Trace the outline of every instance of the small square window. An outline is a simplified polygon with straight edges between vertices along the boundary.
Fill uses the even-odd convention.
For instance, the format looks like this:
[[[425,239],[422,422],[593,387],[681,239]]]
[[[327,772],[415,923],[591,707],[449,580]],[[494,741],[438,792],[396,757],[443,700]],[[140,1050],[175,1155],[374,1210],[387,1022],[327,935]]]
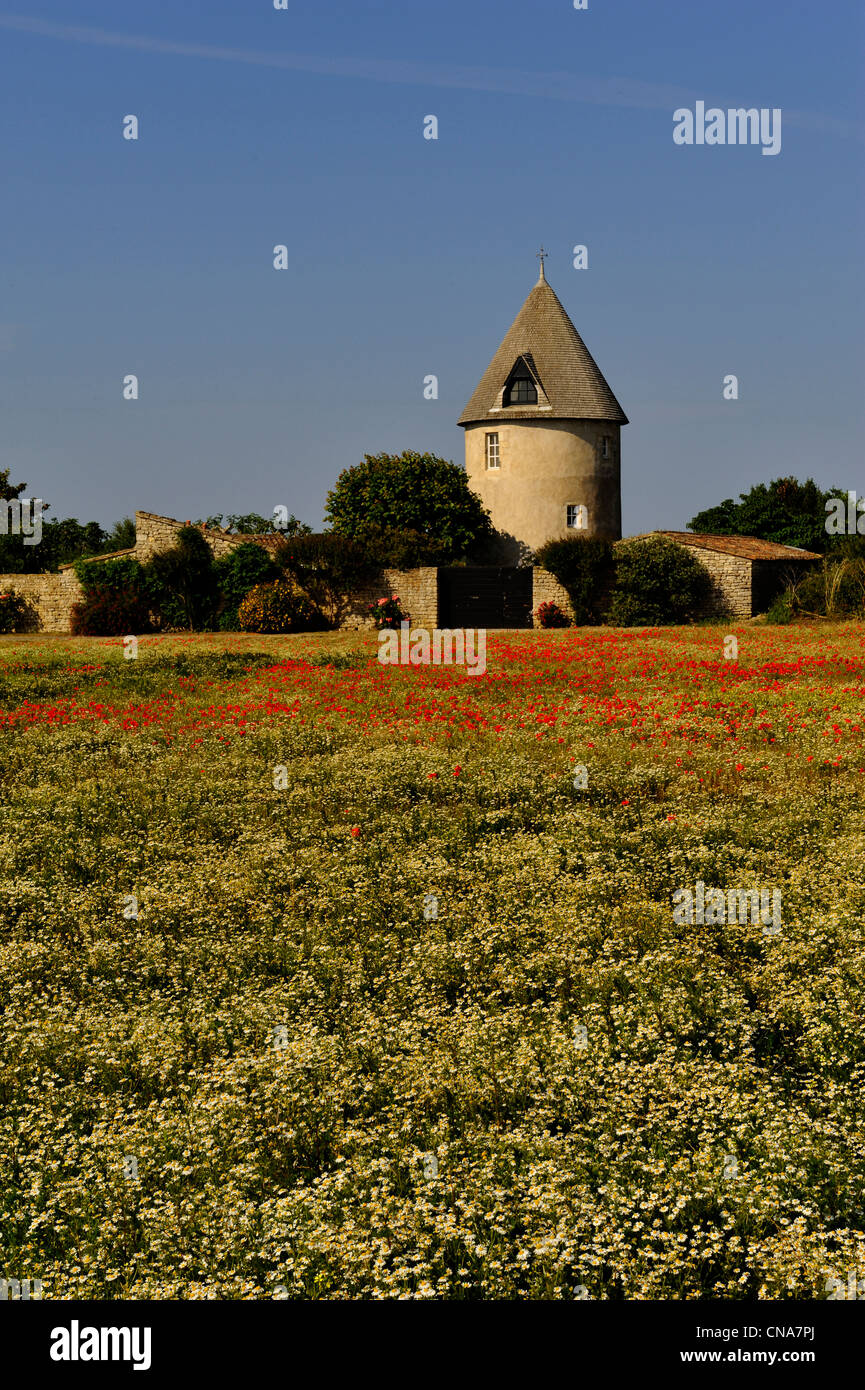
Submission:
[[[497,432],[487,433],[485,437],[486,447],[486,465],[487,469],[497,469],[500,467],[499,444],[499,436]]]
[[[582,504],[569,504],[567,507],[567,527],[570,529],[577,529],[584,530],[587,526],[588,517],[587,508]]]

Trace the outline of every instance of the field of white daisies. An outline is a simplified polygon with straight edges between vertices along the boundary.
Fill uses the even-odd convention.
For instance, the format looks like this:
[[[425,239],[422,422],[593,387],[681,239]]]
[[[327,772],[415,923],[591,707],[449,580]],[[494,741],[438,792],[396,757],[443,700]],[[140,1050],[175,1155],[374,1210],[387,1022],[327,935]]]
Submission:
[[[381,667],[374,635],[145,637],[129,661],[119,639],[5,638],[0,643],[0,1277],[42,1280],[44,1299],[820,1299],[830,1279],[865,1275],[865,743],[865,632],[861,625],[743,626],[491,633],[484,676],[458,667]],[[672,895],[696,886],[781,892],[780,931],[750,922],[677,923]],[[724,658],[725,634],[738,635],[738,660]]]

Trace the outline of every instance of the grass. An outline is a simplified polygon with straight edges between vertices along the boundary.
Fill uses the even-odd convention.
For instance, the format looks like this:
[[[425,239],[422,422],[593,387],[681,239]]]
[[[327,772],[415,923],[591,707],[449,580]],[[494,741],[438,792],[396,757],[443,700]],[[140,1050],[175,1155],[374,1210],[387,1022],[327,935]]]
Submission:
[[[861,625],[739,626],[739,662],[723,660],[724,629],[705,627],[642,633],[600,629],[490,634],[488,669],[379,667],[372,635],[142,637],[137,661],[124,661],[119,639],[0,640],[3,755],[0,771],[0,992],[4,1013],[0,1101],[0,1273],[42,1281],[45,1298],[824,1298],[827,1278],[865,1274],[863,971],[865,634]],[[677,924],[671,894],[696,884],[782,891],[783,929],[769,936],[759,924]]]

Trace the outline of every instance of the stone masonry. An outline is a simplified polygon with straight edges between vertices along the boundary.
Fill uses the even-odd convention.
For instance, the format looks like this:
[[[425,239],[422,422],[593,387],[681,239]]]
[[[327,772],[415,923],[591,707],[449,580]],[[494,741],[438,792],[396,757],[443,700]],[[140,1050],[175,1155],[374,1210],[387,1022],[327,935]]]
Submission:
[[[748,617],[764,609],[792,574],[802,571],[821,558],[806,551],[746,537],[715,537],[676,532],[658,532],[689,548],[711,575],[712,589],[703,617]],[[352,630],[371,629],[375,624],[368,607],[382,597],[398,594],[415,627],[438,627],[438,568],[430,566],[407,570],[385,570],[379,583],[366,586],[354,596],[342,626]],[[28,630],[50,633],[69,633],[72,605],[84,596],[73,567],[67,564],[57,573],[0,575],[0,592],[12,590],[24,596],[29,612]],[[110,556],[92,557],[87,564],[121,556],[130,556],[143,561],[174,544],[177,531],[183,522],[141,510],[136,513],[136,547]],[[533,569],[532,612],[535,627],[540,603],[551,599],[573,620],[573,612],[566,592],[550,572],[537,567]],[[268,547],[279,542],[275,536],[245,537],[213,529],[203,531],[213,553],[218,557],[251,540]]]
[[[51,633],[69,633],[72,605],[83,597],[83,592],[73,569],[67,566],[58,573],[12,574],[0,575],[0,592],[14,591],[24,598],[27,606],[27,614],[24,625],[24,631],[41,631]]]
[[[379,583],[366,586],[354,596],[348,615],[342,624],[343,628],[355,630],[374,628],[374,619],[368,608],[382,597],[398,596],[404,610],[410,614],[412,627],[436,628],[438,619],[437,577],[438,573],[437,567],[421,567],[410,570],[385,570]]]
[[[704,549],[693,553],[709,572],[712,580],[712,588],[704,609],[704,617],[752,617],[752,561],[745,558]]]
[[[70,632],[72,605],[83,598],[83,592],[72,565],[65,565],[56,573],[16,574],[0,575],[0,592],[13,590],[23,596],[28,606],[27,630],[61,634]],[[407,571],[385,570],[379,584],[369,586],[355,596],[342,627],[350,629],[374,628],[374,621],[367,608],[380,598],[398,593],[415,626],[435,628],[437,624],[437,568],[423,567]],[[132,549],[90,559],[87,563],[127,556],[143,561],[175,544],[177,531],[183,523],[175,519],[147,512],[136,511],[136,545]],[[251,539],[261,544],[267,538],[239,536],[210,528],[203,531],[214,555],[219,557]]]
[[[562,611],[573,621],[574,616],[568,593],[550,572],[539,567],[533,567],[533,591],[532,602],[533,626],[538,627],[537,610],[542,603],[549,601],[555,602]]]

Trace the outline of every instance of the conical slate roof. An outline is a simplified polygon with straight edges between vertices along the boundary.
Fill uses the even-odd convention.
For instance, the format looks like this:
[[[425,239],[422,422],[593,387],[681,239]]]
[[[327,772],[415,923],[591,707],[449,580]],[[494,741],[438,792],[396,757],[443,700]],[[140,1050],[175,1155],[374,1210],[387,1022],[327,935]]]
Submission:
[[[558,298],[546,280],[542,270],[540,278],[529,294],[458,422],[462,426],[485,420],[520,419],[590,419],[628,424],[627,418]],[[519,356],[527,358],[539,381],[538,404],[502,407],[502,391]]]

